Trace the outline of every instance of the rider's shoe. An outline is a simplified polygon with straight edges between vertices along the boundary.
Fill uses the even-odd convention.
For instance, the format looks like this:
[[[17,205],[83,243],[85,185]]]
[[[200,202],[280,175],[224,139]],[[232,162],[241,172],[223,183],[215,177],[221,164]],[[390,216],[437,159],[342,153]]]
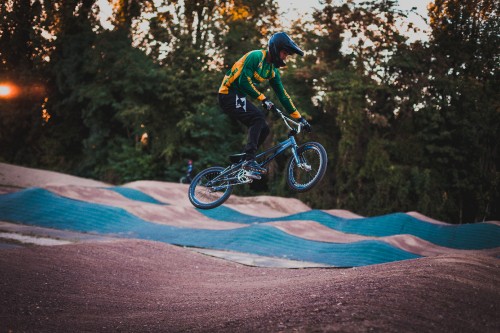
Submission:
[[[265,174],[267,173],[267,169],[263,168],[253,159],[254,160],[248,160],[243,163],[242,168],[245,170],[250,171],[254,173],[261,174]]]
[[[248,178],[255,180],[260,180],[262,178],[260,174],[256,172],[245,170],[245,176]]]

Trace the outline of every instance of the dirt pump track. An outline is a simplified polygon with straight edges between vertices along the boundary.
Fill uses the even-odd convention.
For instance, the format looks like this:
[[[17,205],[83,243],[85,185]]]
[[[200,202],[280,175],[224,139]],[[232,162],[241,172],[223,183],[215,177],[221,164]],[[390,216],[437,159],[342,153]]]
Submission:
[[[498,252],[472,251],[443,252],[429,257],[347,269],[329,268],[292,269],[251,267],[198,253],[188,248],[153,241],[109,238],[54,246],[27,246],[0,250],[0,332],[184,332],[320,332],[500,332],[500,262]],[[60,185],[91,186],[99,187],[107,184],[57,174],[7,166],[0,178],[6,192],[34,185],[42,179],[55,189]],[[250,207],[263,201],[274,203],[273,211],[284,202],[253,197]],[[292,209],[300,211],[308,208],[298,202]],[[237,206],[242,198],[235,197],[229,204]]]

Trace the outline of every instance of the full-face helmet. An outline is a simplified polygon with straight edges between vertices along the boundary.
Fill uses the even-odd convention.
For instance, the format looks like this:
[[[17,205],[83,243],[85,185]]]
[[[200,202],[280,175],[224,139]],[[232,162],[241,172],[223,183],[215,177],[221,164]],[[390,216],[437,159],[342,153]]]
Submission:
[[[271,58],[271,61],[277,68],[285,66],[285,62],[280,58],[280,51],[285,50],[289,55],[298,54],[303,57],[304,53],[303,50],[301,50],[285,32],[280,32],[271,36],[268,45]]]

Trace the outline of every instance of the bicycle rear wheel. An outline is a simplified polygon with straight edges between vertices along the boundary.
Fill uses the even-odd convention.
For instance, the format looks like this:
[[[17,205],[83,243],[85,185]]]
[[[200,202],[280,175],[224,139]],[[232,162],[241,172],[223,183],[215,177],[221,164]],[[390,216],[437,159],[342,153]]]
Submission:
[[[320,182],[326,172],[327,164],[327,152],[321,144],[314,142],[309,142],[304,144],[297,149],[297,153],[300,161],[300,165],[298,165],[294,157],[289,160],[287,167],[287,183],[291,189],[297,192],[304,192],[309,190]]]
[[[211,167],[200,172],[192,181],[189,188],[188,194],[190,202],[196,207],[202,209],[211,209],[219,206],[228,199],[232,192],[232,187],[227,180],[223,176],[221,179],[213,180],[221,174],[224,168],[220,167]]]

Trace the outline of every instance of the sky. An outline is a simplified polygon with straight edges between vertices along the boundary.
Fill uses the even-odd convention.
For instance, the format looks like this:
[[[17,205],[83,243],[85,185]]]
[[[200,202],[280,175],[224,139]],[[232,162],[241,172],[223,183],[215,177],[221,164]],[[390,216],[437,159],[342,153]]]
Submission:
[[[431,0],[399,0],[398,3],[399,4],[398,8],[402,10],[409,10],[413,7],[416,7],[416,14],[412,14],[408,16],[407,23],[411,22],[422,31],[420,33],[409,35],[411,41],[418,40],[416,39],[424,40],[428,39],[426,32],[428,29],[428,25],[421,17],[427,18],[427,5],[433,1]],[[299,17],[299,15],[304,13],[308,14],[312,13],[313,9],[321,7],[319,0],[276,0],[284,14],[282,18],[285,24],[290,22]],[[340,4],[346,1],[338,0],[334,0],[334,4]],[[361,0],[356,1],[361,3]]]
[[[399,0],[398,3],[401,10],[409,10],[413,7],[416,7],[416,12],[420,15],[414,14],[409,15],[407,21],[412,23],[423,31],[419,32],[421,33],[409,35],[410,39],[410,42],[418,39],[423,40],[427,40],[427,35],[425,31],[429,28],[426,23],[419,15],[427,18],[427,6],[433,0]],[[311,14],[314,8],[319,8],[321,5],[319,0],[276,0],[283,14],[282,19],[285,26],[301,15],[306,14]],[[106,17],[111,16],[111,7],[109,4],[109,0],[99,0],[99,4],[101,12],[101,24],[105,27],[110,27],[109,22],[106,22]],[[334,4],[340,4],[345,1],[340,0],[334,0]],[[362,0],[355,0],[360,2]]]

